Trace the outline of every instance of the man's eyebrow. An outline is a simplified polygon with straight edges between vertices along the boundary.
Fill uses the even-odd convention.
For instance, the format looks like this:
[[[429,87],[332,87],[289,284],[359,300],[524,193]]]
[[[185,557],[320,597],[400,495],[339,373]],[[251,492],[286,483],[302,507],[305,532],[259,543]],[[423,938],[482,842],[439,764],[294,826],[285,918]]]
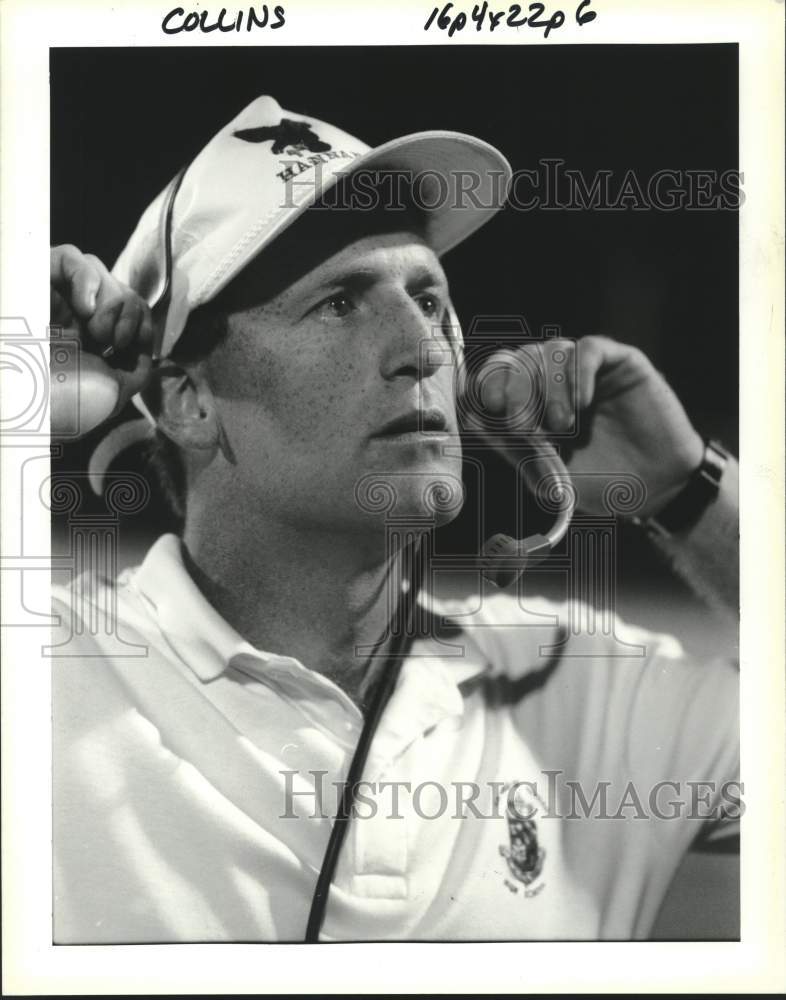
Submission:
[[[373,268],[338,268],[325,274],[310,290],[316,292],[337,286],[341,286],[360,291],[367,289],[377,282],[380,277],[380,272]]]
[[[435,287],[448,288],[448,281],[443,271],[424,264],[414,269],[413,273],[408,282],[408,286],[417,290],[428,287]]]
[[[352,290],[363,291],[384,279],[386,273],[385,269],[372,267],[342,268],[338,267],[333,272],[325,274],[317,284],[309,290],[315,292],[340,285]],[[419,290],[428,287],[442,287],[447,288],[447,280],[443,272],[422,263],[413,268],[411,272],[407,275],[406,284],[409,289]]]

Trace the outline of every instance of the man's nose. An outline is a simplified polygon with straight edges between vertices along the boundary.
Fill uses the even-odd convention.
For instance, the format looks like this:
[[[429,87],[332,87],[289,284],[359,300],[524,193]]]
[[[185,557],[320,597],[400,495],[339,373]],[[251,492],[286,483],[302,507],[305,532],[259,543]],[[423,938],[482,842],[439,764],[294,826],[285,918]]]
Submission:
[[[421,380],[432,375],[442,364],[440,336],[443,336],[440,321],[424,314],[418,303],[408,296],[390,308],[388,315],[381,317],[384,330],[384,347],[380,365],[381,373],[385,379],[406,378]]]

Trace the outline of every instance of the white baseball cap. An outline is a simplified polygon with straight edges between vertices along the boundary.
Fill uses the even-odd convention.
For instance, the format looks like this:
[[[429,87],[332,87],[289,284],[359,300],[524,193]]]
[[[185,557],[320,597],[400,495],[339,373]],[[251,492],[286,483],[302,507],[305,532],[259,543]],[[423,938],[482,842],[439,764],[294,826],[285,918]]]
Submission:
[[[496,148],[476,137],[446,130],[415,133],[372,147],[334,126],[310,116],[285,110],[269,95],[255,99],[211,139],[189,166],[150,203],[114,266],[113,275],[139,293],[153,307],[156,328],[155,357],[167,358],[183,332],[191,311],[215,297],[266,246],[337,183],[363,169],[406,173],[418,206],[425,209],[425,241],[440,256],[486,223],[505,203],[512,173],[509,162]],[[140,436],[115,429],[96,451],[90,468],[94,478],[107,468],[119,445]],[[141,398],[135,397],[135,405],[154,423]]]
[[[216,134],[186,169],[173,206],[171,232],[171,284],[167,314],[159,338],[159,356],[167,357],[183,330],[190,312],[219,293],[258,253],[339,180],[363,168],[410,172],[427,213],[426,241],[438,255],[449,250],[482,225],[504,205],[512,171],[505,157],[487,142],[465,134],[443,131],[422,132],[395,139],[373,148],[331,124],[282,109],[271,96],[258,97]],[[148,206],[113,269],[113,274],[153,305],[162,293],[166,278],[165,217],[170,185]],[[466,177],[475,182],[470,192]]]

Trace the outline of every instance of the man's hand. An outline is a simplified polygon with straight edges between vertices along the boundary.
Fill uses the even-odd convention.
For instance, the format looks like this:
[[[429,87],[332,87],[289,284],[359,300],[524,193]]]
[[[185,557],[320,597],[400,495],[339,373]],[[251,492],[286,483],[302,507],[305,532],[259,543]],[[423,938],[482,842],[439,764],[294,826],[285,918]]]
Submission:
[[[602,499],[605,485],[618,473],[636,474],[646,485],[646,500],[636,514],[645,517],[658,513],[682,488],[703,457],[703,443],[673,391],[641,350],[601,336],[588,336],[578,341],[552,340],[494,354],[482,388],[482,403],[491,413],[508,415],[511,430],[520,430],[523,440],[536,429],[552,435],[571,474],[592,474],[580,482],[579,503],[590,513],[605,513]],[[533,422],[534,400],[545,399],[544,418],[539,428]],[[577,417],[580,434],[576,437],[569,436]]]
[[[69,244],[52,248],[50,256],[50,325],[66,328],[79,343],[79,357],[72,358],[73,367],[79,366],[79,380],[71,379],[61,383],[53,379],[51,385],[51,419],[53,436],[57,437],[61,414],[74,412],[74,402],[78,405],[80,434],[84,434],[120,410],[134,394],[144,388],[152,373],[153,323],[149,306],[139,295],[115,279],[99,259]]]

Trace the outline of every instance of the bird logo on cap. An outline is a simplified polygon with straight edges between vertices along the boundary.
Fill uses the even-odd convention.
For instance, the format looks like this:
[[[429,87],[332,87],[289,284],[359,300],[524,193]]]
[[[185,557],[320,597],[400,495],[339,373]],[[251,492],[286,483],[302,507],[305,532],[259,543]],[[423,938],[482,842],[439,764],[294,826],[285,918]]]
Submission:
[[[278,155],[286,150],[291,153],[310,151],[311,152],[325,152],[331,149],[331,145],[321,140],[313,131],[310,124],[304,121],[296,121],[283,117],[277,126],[264,126],[236,131],[232,135],[248,142],[257,143],[272,141],[271,154]]]

